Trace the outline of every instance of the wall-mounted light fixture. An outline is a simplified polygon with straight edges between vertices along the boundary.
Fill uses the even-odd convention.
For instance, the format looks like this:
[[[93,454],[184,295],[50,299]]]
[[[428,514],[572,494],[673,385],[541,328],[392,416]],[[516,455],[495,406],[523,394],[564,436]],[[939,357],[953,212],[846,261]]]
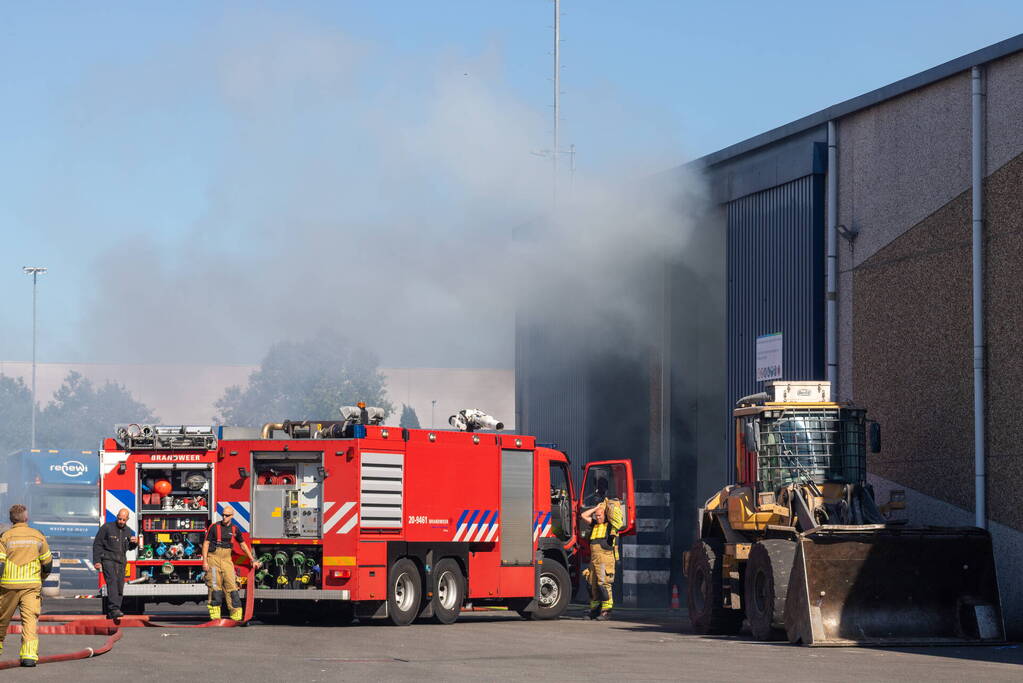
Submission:
[[[846,226],[841,224],[837,226],[837,230],[840,235],[850,243],[854,242],[856,238],[859,233],[859,229],[855,228],[849,228]]]

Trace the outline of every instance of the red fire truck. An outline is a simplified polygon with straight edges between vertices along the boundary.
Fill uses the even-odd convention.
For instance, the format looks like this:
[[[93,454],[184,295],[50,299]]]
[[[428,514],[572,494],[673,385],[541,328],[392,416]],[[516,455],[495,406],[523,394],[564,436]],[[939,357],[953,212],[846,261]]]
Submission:
[[[373,409],[348,410],[348,419],[336,422],[291,422],[268,424],[262,428],[126,426],[105,442],[101,455],[105,517],[111,521],[122,507],[130,511],[129,527],[141,531],[140,548],[130,553],[123,611],[142,612],[147,603],[202,601],[206,595],[200,550],[205,529],[228,504],[235,510],[234,519],[262,563],[244,588],[254,591],[256,615],[265,619],[303,615],[341,621],[379,617],[401,626],[423,617],[450,624],[467,605],[504,605],[531,619],[556,619],[566,608],[579,579],[579,506],[606,494],[622,500],[626,535],[635,529],[635,497],[630,460],[596,462],[586,465],[582,492],[577,494],[564,453],[536,444],[533,437],[492,432],[409,429],[374,424]]]

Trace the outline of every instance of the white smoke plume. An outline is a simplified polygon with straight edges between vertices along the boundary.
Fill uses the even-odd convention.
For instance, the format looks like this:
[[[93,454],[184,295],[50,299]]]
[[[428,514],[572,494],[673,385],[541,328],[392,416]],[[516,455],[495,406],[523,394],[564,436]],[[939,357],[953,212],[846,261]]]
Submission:
[[[517,303],[551,315],[586,315],[592,309],[642,322],[629,281],[648,272],[652,258],[675,258],[684,253],[700,192],[693,178],[648,176],[664,158],[645,167],[641,158],[621,159],[621,168],[583,169],[571,181],[563,174],[560,208],[552,213],[550,162],[531,154],[550,138],[549,112],[542,103],[525,103],[503,80],[501,51],[495,47],[477,55],[437,54],[413,60],[382,55],[377,47],[340,31],[276,13],[235,13],[207,31],[198,44],[170,45],[152,62],[112,69],[86,84],[72,116],[88,130],[125,125],[134,112],[124,102],[164,111],[167,139],[207,138],[217,153],[195,221],[170,232],[152,229],[163,219],[159,204],[138,223],[134,236],[105,251],[91,269],[96,285],[85,288],[79,338],[91,360],[253,362],[280,338],[305,338],[327,325],[375,351],[385,364],[416,366],[511,366]],[[200,127],[179,104],[185,97],[208,102],[222,115],[215,131]],[[171,205],[182,199],[171,185],[156,192],[159,202]],[[133,149],[113,149],[116,159],[130,164]]]

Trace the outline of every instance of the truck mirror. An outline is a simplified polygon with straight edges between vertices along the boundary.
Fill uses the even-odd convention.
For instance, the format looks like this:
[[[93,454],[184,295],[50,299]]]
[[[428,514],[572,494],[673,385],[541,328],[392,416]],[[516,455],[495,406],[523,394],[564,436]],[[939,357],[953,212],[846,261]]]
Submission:
[[[753,420],[748,420],[744,426],[744,433],[745,447],[747,451],[755,452],[759,451],[760,443],[759,432],[757,428],[757,423]]]
[[[869,445],[871,453],[881,453],[881,428],[880,424],[876,422],[872,422],[869,426]]]

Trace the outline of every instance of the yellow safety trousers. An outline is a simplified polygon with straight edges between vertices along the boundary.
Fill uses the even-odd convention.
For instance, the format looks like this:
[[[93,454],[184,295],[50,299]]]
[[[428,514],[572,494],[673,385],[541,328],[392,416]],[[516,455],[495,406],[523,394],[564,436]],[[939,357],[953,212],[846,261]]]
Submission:
[[[0,651],[2,651],[4,639],[7,633],[7,629],[16,609],[20,611],[22,632],[22,642],[19,655],[22,660],[38,660],[38,619],[41,612],[41,585],[36,585],[22,588],[0,588]]]
[[[232,551],[227,548],[216,548],[209,552],[207,559],[210,569],[205,578],[209,592],[208,601],[208,611],[211,619],[221,619],[221,608],[219,604],[213,605],[213,592],[224,592],[224,599],[231,618],[237,621],[242,619],[242,605],[233,605],[232,592],[239,590],[235,568],[232,557]]]
[[[590,566],[584,572],[584,577],[587,581],[591,598],[590,605],[591,609],[610,610],[613,606],[613,587],[615,575],[615,552],[604,548],[595,543],[590,546],[591,559]]]

